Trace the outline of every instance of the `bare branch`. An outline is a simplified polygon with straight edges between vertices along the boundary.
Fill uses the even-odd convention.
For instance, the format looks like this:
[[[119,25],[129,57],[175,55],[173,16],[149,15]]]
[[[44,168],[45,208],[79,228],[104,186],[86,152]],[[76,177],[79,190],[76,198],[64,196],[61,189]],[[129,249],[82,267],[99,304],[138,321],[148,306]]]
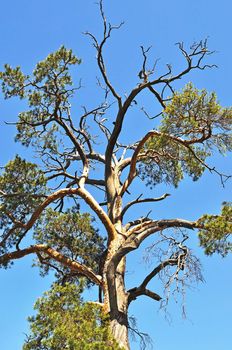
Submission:
[[[79,181],[79,186],[82,187],[83,187],[88,176],[89,170],[89,164],[88,159],[85,154],[84,149],[83,151],[82,147],[77,140],[77,139],[66,123],[60,118],[61,119],[57,119],[57,123],[63,128],[73,143],[81,158],[83,165],[83,169],[82,174]]]
[[[152,120],[157,118],[162,115],[163,112],[161,112],[153,116],[149,115],[149,114],[145,109],[144,107],[141,107],[141,110],[145,115],[148,119]]]
[[[188,236],[184,235],[182,241],[178,242],[175,238],[171,237],[167,237],[161,233],[161,235],[165,237],[165,241],[171,241],[171,246],[177,246],[180,251],[174,253],[173,252],[169,258],[163,261],[150,272],[139,286],[128,291],[129,293],[129,302],[135,300],[138,296],[143,295],[147,295],[152,298],[153,291],[151,295],[147,294],[147,286],[151,280],[167,267],[173,266],[177,266],[176,270],[171,275],[168,280],[165,284],[165,289],[169,291],[171,285],[175,280],[177,284],[179,280],[182,280],[182,277],[179,277],[179,273],[185,269],[185,263],[189,269],[189,262],[185,260],[190,257],[189,251],[187,247],[182,244],[188,239]],[[153,299],[160,301],[161,297],[157,298],[156,293]],[[187,271],[186,273],[185,272],[187,278]],[[167,274],[165,272],[165,277]]]
[[[135,177],[136,177],[137,172],[136,171],[136,165],[138,158],[139,153],[142,149],[144,145],[147,141],[150,138],[155,135],[160,134],[159,132],[153,131],[149,131],[138,144],[131,159],[130,163],[130,167],[129,174],[121,189],[120,194],[122,197],[123,195],[130,185]]]
[[[72,186],[78,183],[80,179],[80,178],[73,175],[69,174],[65,172],[57,172],[59,173],[55,173],[47,177],[47,181],[60,177],[64,177],[67,179],[72,179],[73,181],[68,184],[68,187]],[[105,186],[105,181],[100,179],[93,179],[87,178],[85,182],[87,184],[95,186]]]
[[[51,258],[65,266],[69,267],[71,270],[81,274],[85,276],[89,279],[94,283],[98,285],[101,285],[102,281],[102,279],[100,275],[96,275],[92,269],[83,264],[81,264],[68,258],[57,251],[47,246],[42,244],[37,244],[39,245],[34,245],[24,249],[8,253],[5,254],[0,257],[0,264],[4,264],[10,261],[17,259],[19,259],[27,255],[34,253],[41,253],[41,252],[46,254]]]
[[[88,153],[85,155],[87,159],[92,160],[98,161],[99,162],[105,164],[105,156],[98,153],[92,152],[94,153]],[[70,154],[70,159],[77,160],[77,161],[82,159],[81,158],[79,154],[72,154],[71,156]]]
[[[155,202],[164,200],[167,197],[171,195],[167,193],[166,193],[160,197],[156,198],[147,198],[141,199],[142,195],[141,195],[136,199],[132,201],[125,205],[125,207],[123,208],[121,216],[123,217],[128,209],[132,206],[136,204],[139,204],[147,202]]]
[[[148,212],[147,216],[143,217],[140,218],[129,222],[124,226],[125,230],[128,231],[131,227],[139,225],[145,222],[151,222],[151,219],[149,217],[150,212],[149,214]]]
[[[150,281],[163,269],[167,266],[170,265],[172,266],[177,264],[178,262],[178,260],[176,259],[168,259],[160,264],[151,271],[146,277],[142,283],[141,282],[140,288],[145,288]]]
[[[146,288],[142,288],[138,287],[137,288],[133,288],[127,291],[129,295],[128,298],[128,304],[129,304],[133,301],[137,299],[137,297],[145,295],[156,301],[160,301],[162,299],[161,296],[154,292]]]
[[[148,80],[149,75],[150,75],[154,72],[152,71],[148,71],[146,66],[147,60],[147,53],[150,51],[151,47],[151,46],[146,49],[145,50],[143,46],[141,46],[142,53],[143,57],[143,61],[142,68],[138,75],[141,80],[142,78],[143,82],[147,82]]]
[[[106,127],[106,125],[104,125],[104,122],[108,119],[104,118],[100,120],[97,120],[96,116],[94,116],[94,120],[97,124],[102,132],[105,136],[107,140],[108,141],[109,141],[111,134],[111,130],[110,132],[109,128]]]
[[[166,106],[162,97],[150,84],[148,87],[148,88],[152,94],[154,94],[158,101],[164,110],[166,107]]]
[[[103,56],[103,48],[107,41],[110,37],[113,30],[118,29],[122,28],[120,27],[125,23],[121,22],[118,26],[113,26],[109,23],[108,25],[103,8],[103,2],[104,1],[100,0],[99,4],[101,17],[102,17],[103,25],[103,38],[101,42],[99,43],[95,36],[91,33],[87,31],[84,34],[89,36],[93,41],[94,46],[97,51],[97,60],[100,71],[104,81],[106,85],[109,89],[114,97],[117,99],[119,106],[121,105],[121,97],[120,97],[111,83],[107,74]]]

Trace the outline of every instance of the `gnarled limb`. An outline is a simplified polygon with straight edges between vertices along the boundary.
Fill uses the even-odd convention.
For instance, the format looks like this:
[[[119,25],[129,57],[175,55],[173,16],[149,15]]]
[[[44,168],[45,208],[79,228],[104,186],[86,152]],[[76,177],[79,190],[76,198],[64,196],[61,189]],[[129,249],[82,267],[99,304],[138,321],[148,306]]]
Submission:
[[[102,281],[102,279],[100,275],[96,275],[94,271],[90,268],[83,264],[81,264],[66,257],[57,251],[53,249],[52,248],[42,244],[37,244],[21,250],[17,250],[0,256],[0,264],[3,264],[12,261],[12,260],[19,259],[30,254],[37,253],[44,253],[51,258],[55,260],[65,266],[69,267],[71,270],[81,274],[88,278],[89,280],[98,285],[101,285]]]
[[[154,221],[152,220],[143,222],[135,226],[131,229],[127,231],[127,238],[125,241],[113,256],[111,261],[109,269],[112,269],[112,271],[117,268],[118,265],[122,258],[132,251],[138,248],[145,239],[151,235],[158,232],[171,228],[184,228],[193,230],[198,228],[202,228],[202,225],[197,222],[199,221],[189,221],[181,219],[167,219],[165,220],[160,220]]]

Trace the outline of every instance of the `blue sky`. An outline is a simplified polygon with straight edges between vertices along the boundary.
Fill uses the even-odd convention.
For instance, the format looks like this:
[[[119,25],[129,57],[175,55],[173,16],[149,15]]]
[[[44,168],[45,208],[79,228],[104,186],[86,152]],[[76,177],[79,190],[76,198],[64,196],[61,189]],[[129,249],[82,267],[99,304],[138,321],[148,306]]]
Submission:
[[[105,12],[112,23],[118,23],[124,19],[125,24],[120,31],[114,33],[105,53],[108,71],[112,81],[122,94],[128,92],[136,83],[142,60],[139,45],[152,46],[150,61],[159,59],[157,70],[162,68],[167,63],[171,63],[176,70],[181,69],[184,63],[175,45],[176,42],[183,41],[188,45],[195,41],[209,37],[209,48],[216,51],[209,61],[217,64],[220,68],[203,72],[196,72],[177,84],[181,87],[187,82],[192,80],[197,87],[216,91],[221,104],[227,106],[231,105],[232,95],[230,83],[232,79],[231,60],[232,53],[231,38],[231,17],[232,5],[229,0],[213,2],[208,0],[189,2],[183,0],[158,2],[152,0],[136,1],[105,1]],[[95,92],[96,63],[94,50],[89,41],[81,32],[88,30],[100,36],[101,26],[97,6],[91,0],[45,0],[35,1],[31,0],[11,1],[2,0],[0,6],[0,67],[5,63],[20,65],[25,72],[29,73],[37,62],[62,45],[71,48],[84,61],[76,73],[76,79],[83,78],[84,88],[76,98],[93,106],[96,99]],[[231,295],[232,288],[231,257],[223,259],[217,256],[207,258],[198,247],[197,239],[193,235],[192,244],[202,263],[205,283],[187,292],[186,299],[188,320],[181,319],[181,308],[173,302],[168,309],[172,317],[172,322],[168,324],[158,305],[144,298],[137,301],[129,311],[138,318],[138,325],[141,330],[150,333],[156,350],[181,350],[185,348],[203,350],[226,350],[231,348],[230,332],[232,324],[231,319],[232,310]],[[31,259],[27,258],[22,261],[17,262],[11,270],[0,272],[1,287],[0,292],[0,350],[21,350],[27,327],[26,317],[31,314],[34,301],[49,287],[53,277],[40,278],[37,270],[31,268]],[[177,191],[169,188],[172,194],[171,198],[157,205],[153,208],[156,215],[164,217],[180,217],[188,219],[194,219],[206,212],[214,213],[218,212],[222,201],[231,199],[231,183],[222,189],[219,179],[207,173],[197,184],[185,179]],[[22,108],[22,103],[16,100],[4,101],[0,96],[0,146],[1,152],[0,165],[4,165],[17,152],[22,152],[28,160],[32,157],[31,153],[13,142],[15,128],[4,125],[4,121],[15,121],[17,114]],[[128,260],[128,286],[141,281],[144,272],[149,271],[149,266],[144,265],[143,259],[145,244],[139,253],[132,253]],[[125,126],[124,138],[129,139],[141,135],[140,115],[131,113]],[[215,160],[218,167],[232,173],[231,155],[223,159],[219,158]],[[142,96],[150,112],[156,111],[157,105],[153,106],[151,99]],[[162,187],[154,190],[154,195],[161,195]],[[141,208],[136,208],[136,215],[140,215]],[[144,206],[141,210],[148,211],[148,206]],[[138,349],[136,342],[131,349]],[[133,188],[139,193],[141,188]]]

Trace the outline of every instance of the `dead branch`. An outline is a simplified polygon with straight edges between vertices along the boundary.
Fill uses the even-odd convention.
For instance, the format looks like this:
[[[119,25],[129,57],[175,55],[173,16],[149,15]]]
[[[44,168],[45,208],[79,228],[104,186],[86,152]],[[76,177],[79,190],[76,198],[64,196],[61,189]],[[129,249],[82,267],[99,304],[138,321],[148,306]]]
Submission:
[[[97,58],[98,66],[100,70],[101,74],[106,85],[109,89],[118,102],[118,105],[121,106],[121,98],[113,86],[110,81],[107,73],[103,55],[103,49],[107,41],[110,37],[113,30],[120,29],[123,24],[123,22],[122,22],[118,25],[114,26],[107,22],[103,8],[103,2],[104,1],[100,0],[99,4],[101,17],[103,22],[103,38],[101,42],[99,43],[96,37],[91,33],[87,31],[87,32],[83,33],[88,36],[92,39],[93,43],[93,45],[97,51]]]
[[[139,204],[147,202],[154,202],[161,201],[171,195],[167,193],[166,193],[160,197],[156,198],[147,198],[141,199],[142,195],[141,195],[136,199],[126,204],[122,211],[121,215],[122,219],[128,209],[132,206],[136,204]]]

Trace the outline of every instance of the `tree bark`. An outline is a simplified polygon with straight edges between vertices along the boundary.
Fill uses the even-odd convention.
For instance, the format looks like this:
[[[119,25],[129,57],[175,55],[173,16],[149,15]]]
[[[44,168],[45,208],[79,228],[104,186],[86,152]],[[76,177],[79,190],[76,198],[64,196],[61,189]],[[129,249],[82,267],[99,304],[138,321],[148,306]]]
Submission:
[[[124,274],[125,272],[125,257],[123,259],[115,270],[114,279],[113,283],[110,283],[108,288],[109,294],[110,318],[110,325],[112,333],[119,345],[123,350],[130,350],[128,335],[128,293],[126,293],[125,288]]]
[[[130,347],[128,337],[128,319],[127,312],[124,313],[120,312],[118,314],[113,316],[111,322],[110,321],[110,326],[112,334],[121,348],[124,350],[130,350]]]
[[[114,238],[108,241],[108,250],[104,266],[103,277],[104,309],[110,315],[110,327],[113,336],[119,345],[124,350],[130,350],[128,335],[128,294],[125,288],[125,273],[126,259],[124,256],[120,262],[116,264],[113,258],[116,253],[125,242],[125,236],[123,230],[121,217],[122,207],[122,198],[119,194],[120,190],[120,185],[118,169],[113,169],[111,165],[111,160],[112,154],[106,151],[106,159],[109,157],[108,162],[106,160],[105,180],[107,192],[108,216],[112,223],[117,234],[112,237]]]
[[[108,254],[105,263],[104,270],[103,283],[104,301],[104,305],[105,311],[109,314],[110,318],[110,326],[112,334],[115,339],[119,345],[123,350],[128,350],[130,349],[128,337],[128,294],[125,288],[125,273],[126,259],[124,256],[118,265],[115,266],[113,257],[125,239],[122,235],[118,235],[116,239],[112,241],[108,250]]]

